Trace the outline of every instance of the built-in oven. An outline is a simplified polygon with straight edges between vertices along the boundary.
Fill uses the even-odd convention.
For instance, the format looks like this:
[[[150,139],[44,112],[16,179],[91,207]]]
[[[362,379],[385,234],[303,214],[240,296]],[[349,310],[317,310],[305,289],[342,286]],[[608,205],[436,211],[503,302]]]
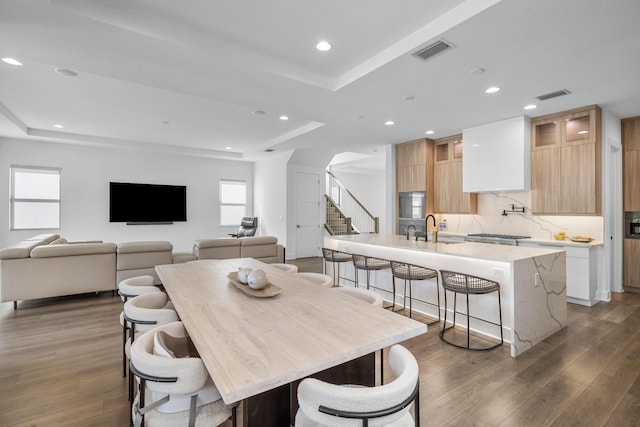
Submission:
[[[640,239],[640,211],[626,211],[625,214],[625,238],[629,238]]]
[[[414,192],[399,192],[398,207],[398,234],[414,236],[415,232],[424,232],[426,209],[426,192],[422,191],[416,191]]]

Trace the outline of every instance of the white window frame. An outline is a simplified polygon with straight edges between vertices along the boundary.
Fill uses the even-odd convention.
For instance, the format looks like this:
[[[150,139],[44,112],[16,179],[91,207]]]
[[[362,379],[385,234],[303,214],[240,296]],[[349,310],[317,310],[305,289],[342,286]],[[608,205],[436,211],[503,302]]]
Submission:
[[[240,226],[240,222],[242,218],[239,218],[238,223],[226,224],[222,222],[223,214],[224,207],[231,206],[237,207],[238,206],[242,206],[244,209],[243,217],[247,215],[246,208],[247,202],[246,198],[247,192],[247,182],[243,180],[220,179],[219,184],[219,218],[220,226]],[[222,185],[244,185],[245,197],[244,203],[229,203],[222,200]]]
[[[32,166],[10,165],[10,230],[39,230],[60,229],[61,217],[61,168]],[[28,171],[32,173],[51,174],[59,175],[59,184],[58,198],[47,199],[31,198],[15,198],[15,185],[16,181],[15,174],[22,171]],[[15,228],[15,202],[55,203],[58,205],[58,223],[56,227],[23,227]]]

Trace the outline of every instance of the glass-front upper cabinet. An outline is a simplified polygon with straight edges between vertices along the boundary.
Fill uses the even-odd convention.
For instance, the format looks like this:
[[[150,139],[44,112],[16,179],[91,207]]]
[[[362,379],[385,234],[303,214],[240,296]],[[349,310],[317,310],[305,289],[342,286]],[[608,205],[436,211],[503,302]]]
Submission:
[[[559,148],[560,146],[573,145],[595,142],[596,116],[596,107],[590,107],[574,113],[542,117],[532,120],[532,133],[531,138],[532,150],[536,150],[552,148]]]

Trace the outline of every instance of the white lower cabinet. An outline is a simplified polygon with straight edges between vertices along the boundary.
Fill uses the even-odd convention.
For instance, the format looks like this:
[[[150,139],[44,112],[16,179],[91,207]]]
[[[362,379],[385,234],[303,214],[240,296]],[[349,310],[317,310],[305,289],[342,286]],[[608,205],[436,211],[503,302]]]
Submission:
[[[600,301],[596,297],[598,285],[598,270],[600,251],[600,246],[564,246],[539,243],[521,242],[520,246],[556,248],[562,247],[566,254],[566,270],[567,302],[588,306],[591,306]]]

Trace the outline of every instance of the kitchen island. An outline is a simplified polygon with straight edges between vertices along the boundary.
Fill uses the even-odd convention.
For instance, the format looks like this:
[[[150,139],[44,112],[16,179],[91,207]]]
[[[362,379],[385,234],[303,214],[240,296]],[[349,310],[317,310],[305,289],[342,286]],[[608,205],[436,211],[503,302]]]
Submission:
[[[349,253],[401,261],[438,270],[443,269],[482,277],[499,282],[502,302],[503,329],[505,340],[510,343],[512,357],[517,356],[567,325],[566,295],[566,254],[560,249],[511,246],[469,242],[450,244],[410,240],[398,235],[364,234],[344,236],[326,236],[324,242],[325,247]],[[476,317],[498,323],[497,299],[495,294],[471,295],[470,302],[472,312],[471,330],[494,337],[500,333],[495,326],[472,319]],[[376,284],[376,290],[389,300],[399,297],[391,293],[391,271],[385,270],[372,275],[372,282]],[[413,291],[413,299],[425,301],[436,301],[434,286],[421,286],[416,281]],[[415,307],[429,315],[437,317],[437,310],[427,305],[414,304]],[[466,317],[458,315],[456,320],[460,326],[466,327]],[[353,277],[353,268],[349,266],[350,271],[342,272],[342,276]],[[452,318],[452,304],[449,303],[448,320]],[[463,309],[463,304],[458,304],[458,313]],[[439,308],[443,313],[444,305]]]

